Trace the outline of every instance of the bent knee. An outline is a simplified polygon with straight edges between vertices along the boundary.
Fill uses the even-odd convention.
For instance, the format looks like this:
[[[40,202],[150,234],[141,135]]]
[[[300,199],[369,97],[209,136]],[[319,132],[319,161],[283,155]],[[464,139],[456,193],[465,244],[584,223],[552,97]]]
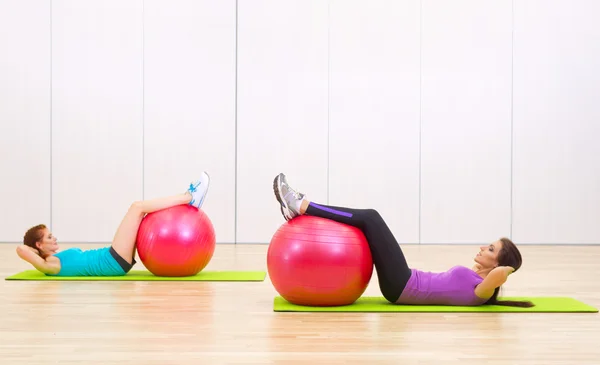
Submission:
[[[376,217],[380,218],[381,216],[379,212],[375,209],[366,209],[365,212],[365,214],[371,217]]]
[[[132,203],[129,208],[129,211],[137,213],[142,213],[143,209],[143,203],[140,201],[136,201]]]

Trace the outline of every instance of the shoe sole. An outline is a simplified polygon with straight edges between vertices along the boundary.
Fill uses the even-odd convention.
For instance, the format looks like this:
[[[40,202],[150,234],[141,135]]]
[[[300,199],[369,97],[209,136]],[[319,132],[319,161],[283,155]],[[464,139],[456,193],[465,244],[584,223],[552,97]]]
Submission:
[[[207,172],[203,172],[206,174],[207,178],[207,184],[206,182],[207,187],[205,193],[204,193],[202,198],[199,204],[199,210],[201,206],[202,206],[204,202],[210,186],[210,176]]]
[[[210,186],[210,176],[208,173],[204,172],[206,174],[207,178],[207,184],[206,182],[207,187],[200,201],[201,202],[193,202],[195,201],[190,202],[190,204],[198,209],[200,209],[204,202]]]
[[[282,196],[281,197],[281,192],[279,188],[280,183],[282,174],[278,174],[275,178],[273,182],[273,188],[275,196],[277,200],[280,204],[280,209],[282,214],[284,218],[288,221],[291,219],[291,214],[290,217],[285,213],[290,211],[289,210],[289,209]],[[287,212],[284,212],[284,208],[285,210]]]

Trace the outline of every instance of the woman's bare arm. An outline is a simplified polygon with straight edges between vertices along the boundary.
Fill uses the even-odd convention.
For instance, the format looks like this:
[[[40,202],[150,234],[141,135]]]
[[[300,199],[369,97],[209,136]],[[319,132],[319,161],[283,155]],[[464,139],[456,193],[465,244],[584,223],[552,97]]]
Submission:
[[[40,256],[37,250],[25,245],[19,245],[16,250],[19,257],[24,260],[33,265],[36,269],[45,274],[57,274],[60,270],[60,263],[58,259],[54,257],[50,256],[45,259]]]
[[[493,269],[485,278],[475,289],[475,293],[478,297],[483,298],[490,298],[493,294],[496,288],[497,288],[505,283],[508,277],[514,270],[514,268],[507,266],[501,266]]]

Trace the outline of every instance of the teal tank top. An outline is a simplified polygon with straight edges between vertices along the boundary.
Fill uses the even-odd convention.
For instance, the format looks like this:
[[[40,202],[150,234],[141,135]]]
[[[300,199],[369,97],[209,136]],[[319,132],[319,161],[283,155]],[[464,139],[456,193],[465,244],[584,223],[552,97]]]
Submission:
[[[110,253],[110,246],[105,248],[93,249],[84,251],[78,248],[71,248],[60,252],[54,255],[60,260],[61,268],[59,274],[45,274],[49,276],[121,276],[126,274],[119,264]]]

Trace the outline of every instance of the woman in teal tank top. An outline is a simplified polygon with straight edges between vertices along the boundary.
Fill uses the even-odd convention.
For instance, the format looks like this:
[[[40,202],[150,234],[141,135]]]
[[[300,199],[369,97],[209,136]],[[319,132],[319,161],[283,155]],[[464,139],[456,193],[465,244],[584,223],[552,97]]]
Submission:
[[[131,205],[117,229],[111,245],[107,247],[97,249],[83,250],[79,248],[72,248],[59,252],[59,247],[56,238],[45,225],[41,224],[30,228],[24,235],[23,244],[17,247],[17,254],[24,260],[28,262],[41,272],[49,276],[119,276],[126,275],[135,264],[136,244],[137,233],[142,220],[146,214],[181,204],[189,204],[199,209],[203,204],[210,182],[210,178],[207,172],[202,172],[200,179],[191,183],[186,192],[176,195],[135,202]]]

